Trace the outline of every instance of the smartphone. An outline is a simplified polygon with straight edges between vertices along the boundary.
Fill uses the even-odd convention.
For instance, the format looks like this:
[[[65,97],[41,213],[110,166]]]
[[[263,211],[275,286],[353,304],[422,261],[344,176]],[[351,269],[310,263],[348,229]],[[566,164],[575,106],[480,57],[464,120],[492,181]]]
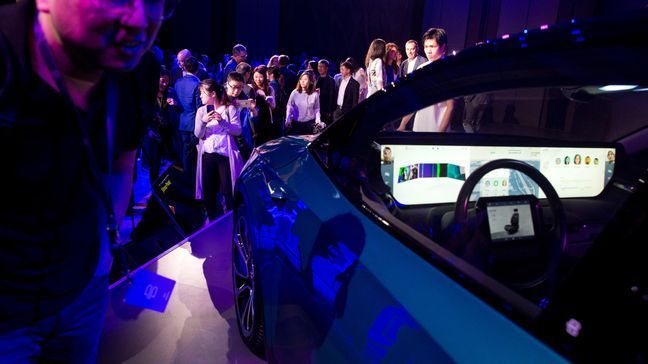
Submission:
[[[239,100],[237,101],[239,106],[243,108],[249,108],[251,104],[252,100],[250,99],[246,100]]]
[[[214,111],[214,105],[210,104],[208,104],[207,103],[206,108],[207,113]]]

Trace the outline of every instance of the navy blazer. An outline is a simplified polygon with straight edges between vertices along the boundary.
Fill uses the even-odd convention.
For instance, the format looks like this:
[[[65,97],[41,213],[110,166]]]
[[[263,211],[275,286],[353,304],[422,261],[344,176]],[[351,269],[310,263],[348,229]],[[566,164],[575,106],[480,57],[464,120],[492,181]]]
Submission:
[[[199,95],[199,90],[200,80],[195,75],[188,74],[177,81],[174,87],[178,98],[179,104],[182,109],[179,120],[178,130],[193,133],[194,130],[196,110],[202,105]]]
[[[401,63],[399,71],[399,78],[402,78],[406,76],[409,62],[408,58]],[[417,56],[414,61],[415,65],[414,70],[418,69],[419,66],[424,63],[428,60],[424,57],[417,55]]]

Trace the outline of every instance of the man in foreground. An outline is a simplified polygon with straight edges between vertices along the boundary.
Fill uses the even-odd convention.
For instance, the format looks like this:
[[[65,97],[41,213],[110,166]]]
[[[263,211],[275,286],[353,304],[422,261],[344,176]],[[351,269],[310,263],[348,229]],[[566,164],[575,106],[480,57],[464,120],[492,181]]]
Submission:
[[[24,0],[0,8],[0,162],[4,167],[0,214],[0,356],[0,362],[55,362],[82,363],[95,361],[97,345],[108,297],[108,276],[112,259],[109,247],[116,246],[115,230],[128,205],[136,148],[145,128],[145,122],[152,118],[160,68],[150,54],[145,55],[157,34],[170,0],[132,1],[84,0]]]

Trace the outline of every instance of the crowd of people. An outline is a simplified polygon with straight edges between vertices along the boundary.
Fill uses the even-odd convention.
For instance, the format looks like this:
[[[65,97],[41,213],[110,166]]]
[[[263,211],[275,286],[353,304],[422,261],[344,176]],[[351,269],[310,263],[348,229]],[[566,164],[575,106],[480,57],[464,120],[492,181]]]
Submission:
[[[159,111],[142,144],[142,155],[149,166],[151,183],[159,176],[161,156],[165,156],[179,164],[195,183],[196,198],[204,201],[209,219],[213,220],[231,207],[232,189],[242,165],[255,147],[284,135],[314,134],[341,117],[360,102],[416,70],[444,57],[447,49],[447,35],[442,28],[430,28],[423,36],[424,58],[419,53],[419,44],[415,39],[405,42],[405,58],[397,44],[378,39],[371,41],[363,66],[350,57],[341,61],[334,71],[330,61],[313,57],[304,59],[299,70],[287,55],[273,55],[262,62],[254,61],[248,62],[248,49],[242,44],[236,44],[226,62],[214,65],[209,56],[194,57],[189,50],[183,49],[161,69],[157,103]],[[453,104],[451,100],[434,105],[403,118],[396,130],[433,131],[448,130]],[[165,58],[161,50],[157,50],[159,60],[164,64]]]
[[[224,67],[217,67],[206,57],[195,58],[189,50],[183,50],[163,68],[164,54],[158,49],[158,62],[148,53],[164,20],[172,15],[174,1],[154,0],[145,2],[76,0],[23,1],[0,6],[0,132],[1,163],[12,171],[5,176],[0,221],[0,362],[94,362],[101,325],[108,301],[108,278],[113,258],[124,257],[117,231],[131,195],[137,148],[149,166],[151,183],[159,177],[162,158],[177,162],[195,182],[195,197],[204,201],[210,221],[230,209],[234,183],[253,148],[281,136],[316,133],[386,85],[445,55],[447,40],[443,29],[431,29],[422,37],[427,61],[418,55],[418,43],[412,39],[405,44],[407,59],[403,58],[397,45],[377,39],[371,43],[363,66],[351,57],[339,62],[339,72],[332,76],[334,65],[327,60],[311,58],[298,70],[286,55],[274,55],[263,63],[247,63],[247,48],[236,44]],[[435,122],[414,119],[414,129],[423,130],[434,125],[440,131],[448,124],[442,110],[452,110],[451,101],[434,112]]]

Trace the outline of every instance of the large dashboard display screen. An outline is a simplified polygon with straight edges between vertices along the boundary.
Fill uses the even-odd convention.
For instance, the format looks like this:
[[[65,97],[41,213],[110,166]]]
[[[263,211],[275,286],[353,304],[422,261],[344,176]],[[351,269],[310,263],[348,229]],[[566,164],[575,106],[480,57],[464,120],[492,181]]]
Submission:
[[[471,172],[490,161],[503,158],[521,160],[538,169],[551,183],[561,198],[580,197],[592,197],[600,194],[613,175],[615,159],[615,148],[529,147],[423,145],[381,145],[381,170],[383,181],[391,188],[393,196],[400,204],[407,205],[446,203],[455,202],[462,185]],[[505,169],[489,172],[478,184],[471,195],[471,200],[475,201],[481,196],[502,196],[530,194],[543,199],[545,195],[530,178],[520,172]]]

